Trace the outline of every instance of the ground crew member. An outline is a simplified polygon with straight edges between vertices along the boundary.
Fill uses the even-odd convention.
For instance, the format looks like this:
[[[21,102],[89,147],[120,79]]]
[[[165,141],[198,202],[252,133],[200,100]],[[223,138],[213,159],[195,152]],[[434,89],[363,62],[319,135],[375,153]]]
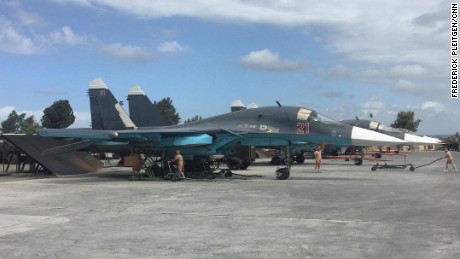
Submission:
[[[448,149],[449,148],[445,148],[445,156],[444,156],[447,160],[446,159],[446,164],[444,172],[447,172],[448,170],[448,166],[450,163],[456,172],[457,170],[457,169],[454,163],[453,162],[452,155]]]
[[[314,153],[315,165],[315,172],[318,173],[320,172],[320,169],[322,160],[321,151],[322,153],[321,146],[317,146],[317,147]]]
[[[180,153],[180,150],[176,150],[174,155],[173,160],[167,162],[169,163],[176,162],[177,167],[179,175],[179,177],[184,178],[185,178],[184,171],[184,161],[183,157]]]

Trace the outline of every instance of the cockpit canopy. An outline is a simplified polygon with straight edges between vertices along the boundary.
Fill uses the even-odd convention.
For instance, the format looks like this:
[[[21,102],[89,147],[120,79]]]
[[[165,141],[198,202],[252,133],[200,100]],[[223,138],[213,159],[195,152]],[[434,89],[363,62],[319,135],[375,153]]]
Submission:
[[[299,108],[297,115],[297,120],[300,121],[306,121],[311,120],[316,122],[329,123],[336,123],[338,122],[328,117],[316,112],[316,111],[304,108]]]

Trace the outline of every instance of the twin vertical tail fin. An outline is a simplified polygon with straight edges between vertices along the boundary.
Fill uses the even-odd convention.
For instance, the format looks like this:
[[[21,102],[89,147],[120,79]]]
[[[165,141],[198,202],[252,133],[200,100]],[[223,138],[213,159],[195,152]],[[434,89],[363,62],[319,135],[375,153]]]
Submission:
[[[125,111],[102,80],[103,79],[97,78],[89,83],[89,88],[88,93],[90,101],[91,119],[92,129],[105,130],[119,130],[123,129],[136,128],[136,126]]]
[[[137,85],[131,88],[128,93],[129,111],[130,117],[136,126],[141,127],[167,126],[168,124],[166,120],[155,105],[150,100],[145,94],[143,90]]]

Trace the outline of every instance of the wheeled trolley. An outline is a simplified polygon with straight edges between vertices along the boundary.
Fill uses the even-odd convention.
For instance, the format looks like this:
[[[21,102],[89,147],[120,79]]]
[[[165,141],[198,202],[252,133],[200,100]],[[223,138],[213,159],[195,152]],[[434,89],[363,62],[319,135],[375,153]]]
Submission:
[[[415,166],[414,168],[413,164],[407,164],[391,165],[384,163],[386,164],[378,164],[378,163],[374,165],[371,168],[372,171],[376,171],[378,169],[406,169],[408,166],[410,171],[415,171]]]

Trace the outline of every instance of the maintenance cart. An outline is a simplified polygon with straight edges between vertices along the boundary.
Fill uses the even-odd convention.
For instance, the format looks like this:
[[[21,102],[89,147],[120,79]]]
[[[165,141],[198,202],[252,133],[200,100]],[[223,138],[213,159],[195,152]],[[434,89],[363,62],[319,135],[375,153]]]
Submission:
[[[374,165],[371,168],[372,171],[376,171],[378,169],[404,169],[408,167],[410,171],[415,171],[415,166],[414,168],[413,164],[408,164],[392,165],[386,164],[388,163],[382,164],[378,164],[378,163]]]
[[[442,159],[444,158],[442,157],[441,157],[429,163],[418,166],[414,166],[414,165],[410,163],[404,164],[394,165],[390,165],[386,163],[384,164],[378,164],[378,163],[372,166],[371,169],[372,171],[376,171],[378,169],[404,169],[408,167],[410,171],[415,171],[416,168],[418,168],[429,165],[433,164],[433,163]]]

